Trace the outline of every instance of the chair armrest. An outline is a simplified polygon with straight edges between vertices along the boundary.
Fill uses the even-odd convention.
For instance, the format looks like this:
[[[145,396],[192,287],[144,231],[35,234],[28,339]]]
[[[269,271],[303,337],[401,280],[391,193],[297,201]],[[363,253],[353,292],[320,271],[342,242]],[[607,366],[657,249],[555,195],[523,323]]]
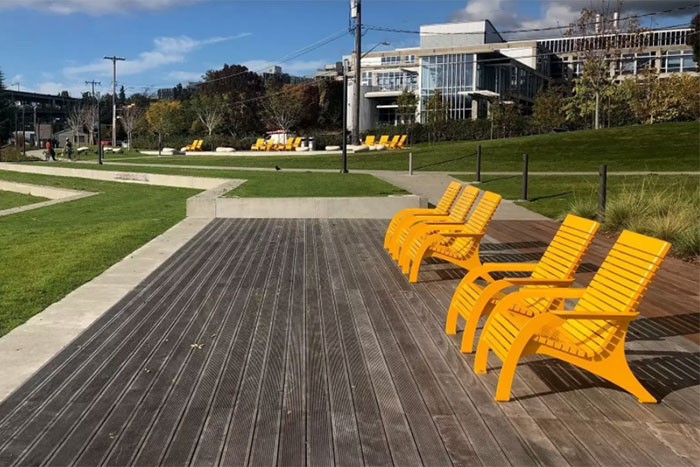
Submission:
[[[471,237],[474,238],[481,238],[485,235],[482,233],[472,232],[460,229],[454,229],[451,231],[443,232],[442,235],[450,237],[461,238]]]
[[[574,310],[572,311],[550,311],[555,315],[565,319],[608,319],[624,321],[630,321],[639,316],[638,312],[595,311],[578,310]]]
[[[505,278],[500,280],[508,282],[515,286],[537,285],[566,286],[571,285],[574,281],[574,279],[560,279],[554,278],[548,279],[528,278]]]
[[[522,272],[533,271],[536,267],[538,263],[485,263],[478,269],[481,269],[485,272]]]
[[[438,228],[441,226],[460,226],[465,224],[462,222],[457,222],[446,220],[443,221],[439,220],[435,220],[431,222],[424,222],[423,225],[432,227],[436,227]]]

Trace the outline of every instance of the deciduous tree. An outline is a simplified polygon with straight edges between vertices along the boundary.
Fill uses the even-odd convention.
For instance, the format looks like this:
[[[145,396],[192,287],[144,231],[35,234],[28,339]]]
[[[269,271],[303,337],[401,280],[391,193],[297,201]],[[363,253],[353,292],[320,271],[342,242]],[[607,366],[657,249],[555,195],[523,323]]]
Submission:
[[[227,95],[219,95],[198,93],[195,97],[190,100],[190,105],[196,116],[198,121],[205,127],[208,134],[208,140],[212,150],[214,150],[212,138],[213,132],[219,128],[223,124],[228,111],[227,99]]]
[[[158,144],[159,156],[161,153],[164,139],[173,134],[183,129],[184,123],[184,118],[182,106],[180,101],[171,100],[173,101],[160,101],[152,103],[149,107],[146,113],[146,117],[151,129],[158,137]]]
[[[546,88],[542,88],[536,96],[534,101],[532,119],[534,127],[538,130],[544,132],[550,132],[556,128],[560,128],[564,126],[566,122],[566,116],[563,110],[566,100],[565,90],[562,87],[553,85]]]
[[[279,90],[270,89],[267,93],[264,100],[264,119],[269,129],[282,130],[287,133],[300,121],[305,110],[302,102],[299,98],[298,94],[287,86]]]
[[[142,124],[144,111],[135,104],[131,104],[122,108],[121,112],[120,121],[127,135],[128,145],[128,149],[132,149],[133,136],[137,128]]]

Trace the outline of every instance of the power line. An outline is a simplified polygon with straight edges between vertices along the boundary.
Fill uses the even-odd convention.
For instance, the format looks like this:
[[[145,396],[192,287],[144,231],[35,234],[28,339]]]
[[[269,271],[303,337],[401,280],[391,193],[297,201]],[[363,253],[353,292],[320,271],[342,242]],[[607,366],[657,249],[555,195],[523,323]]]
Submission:
[[[379,26],[366,25],[365,29],[387,32],[403,33],[429,35],[483,35],[484,31],[446,32],[441,32],[437,31],[433,32],[392,28]],[[613,23],[617,21],[622,21],[630,19],[635,19],[685,10],[692,8],[698,9],[698,5],[686,5],[688,6],[679,7],[637,15],[631,15],[626,17],[609,19],[603,19],[602,20],[584,24],[584,26],[593,26],[608,23]],[[561,30],[565,26],[549,26],[551,27],[530,28],[498,31],[499,34],[511,34],[529,32],[539,32],[555,30]]]

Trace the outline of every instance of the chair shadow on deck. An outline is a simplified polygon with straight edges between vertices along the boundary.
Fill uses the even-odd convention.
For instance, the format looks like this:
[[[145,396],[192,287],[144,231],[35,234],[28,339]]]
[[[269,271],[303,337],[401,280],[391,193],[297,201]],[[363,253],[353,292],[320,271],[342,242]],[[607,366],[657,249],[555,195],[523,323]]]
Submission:
[[[656,350],[626,350],[630,367],[642,383],[658,401],[675,392],[686,388],[700,385],[700,352]],[[559,360],[547,358],[524,363],[549,387],[550,391],[524,395],[512,400],[527,399],[546,395],[591,388],[606,388],[622,390],[616,386],[586,371]],[[700,333],[700,313],[688,313],[686,314],[636,320],[629,327],[627,341],[659,341],[668,337],[691,335]]]

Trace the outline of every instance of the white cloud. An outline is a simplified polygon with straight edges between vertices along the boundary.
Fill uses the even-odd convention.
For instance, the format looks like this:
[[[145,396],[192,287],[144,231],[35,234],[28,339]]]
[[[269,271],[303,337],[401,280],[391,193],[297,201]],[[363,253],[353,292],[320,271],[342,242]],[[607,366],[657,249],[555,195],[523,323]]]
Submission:
[[[278,64],[281,66],[284,73],[295,74],[305,74],[312,73],[318,69],[323,68],[324,65],[333,61],[321,60],[309,60],[305,61],[301,60],[296,61],[291,61]],[[256,72],[261,72],[277,63],[265,60],[257,59],[255,60],[250,60],[240,63],[251,71]]]
[[[199,81],[202,79],[203,73],[199,72],[175,71],[168,73],[168,77],[176,80],[184,82],[193,81]]]
[[[166,9],[198,3],[205,0],[0,0],[0,9],[19,8],[26,8],[52,12],[59,14],[85,13],[93,15],[98,15],[118,13],[125,13],[130,11],[147,10],[153,11]]]
[[[224,37],[215,37],[198,40],[187,36],[173,37],[159,37],[154,40],[154,49],[142,52],[134,59],[128,59],[118,64],[118,72],[120,76],[137,74],[166,65],[184,62],[187,55],[199,48],[204,46],[232,40],[248,36],[251,33],[242,33],[234,36]],[[74,76],[86,74],[107,76],[111,76],[112,70],[112,62],[102,59],[98,59],[93,62],[85,65],[69,66],[63,69],[64,74],[68,76]]]

